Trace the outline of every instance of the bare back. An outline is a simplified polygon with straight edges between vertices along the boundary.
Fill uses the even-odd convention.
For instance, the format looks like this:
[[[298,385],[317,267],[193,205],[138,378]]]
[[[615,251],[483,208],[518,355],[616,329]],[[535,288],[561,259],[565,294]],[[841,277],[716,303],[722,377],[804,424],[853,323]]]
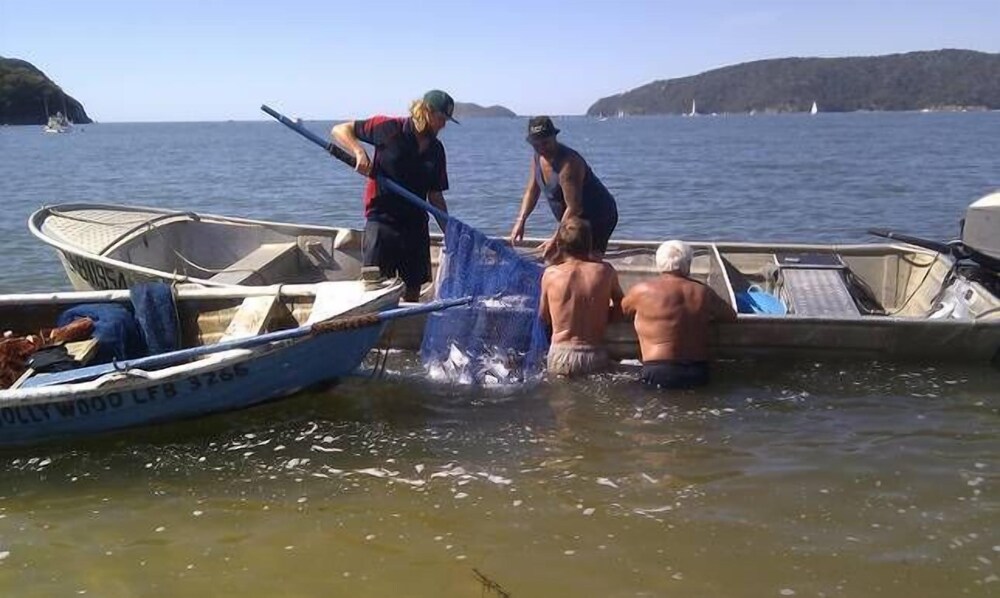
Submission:
[[[610,265],[604,262],[592,262],[572,258],[560,264],[547,267],[542,279],[541,316],[552,324],[552,344],[565,343],[602,346],[613,303],[616,309],[621,302],[622,292],[616,273]]]
[[[635,313],[635,328],[638,336],[643,361],[676,360],[705,361],[708,357],[709,323],[714,320],[725,321],[736,321],[736,315],[732,308],[708,287],[695,281],[676,274],[665,274],[653,280],[641,283],[631,288],[623,301],[623,309],[626,314]]]

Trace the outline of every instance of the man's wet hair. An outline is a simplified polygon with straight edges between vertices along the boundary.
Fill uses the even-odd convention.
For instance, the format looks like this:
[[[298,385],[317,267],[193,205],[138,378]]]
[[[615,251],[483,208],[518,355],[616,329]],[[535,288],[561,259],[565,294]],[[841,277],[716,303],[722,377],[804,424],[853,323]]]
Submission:
[[[587,220],[575,216],[561,221],[556,238],[558,247],[563,254],[582,259],[590,258],[592,251],[592,237],[591,226]]]

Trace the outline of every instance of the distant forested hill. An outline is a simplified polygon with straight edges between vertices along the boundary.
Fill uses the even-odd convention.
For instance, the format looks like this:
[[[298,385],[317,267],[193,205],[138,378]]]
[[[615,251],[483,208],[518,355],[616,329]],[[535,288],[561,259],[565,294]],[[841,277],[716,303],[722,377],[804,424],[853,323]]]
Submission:
[[[0,124],[23,125],[33,124],[44,125],[48,119],[48,114],[65,113],[72,122],[79,124],[88,124],[92,122],[79,102],[68,95],[35,66],[23,60],[0,57]]]
[[[763,60],[720,68],[689,77],[656,81],[617,95],[600,99],[588,109],[587,115],[646,114],[690,113],[694,101],[698,113],[772,113],[808,111],[815,101],[820,112],[987,109],[1000,109],[1000,54],[948,49],[869,57],[821,58],[790,58]]]
[[[486,107],[473,103],[456,102],[453,116],[457,119],[465,118],[486,117],[515,117],[517,114],[505,107],[497,105]]]

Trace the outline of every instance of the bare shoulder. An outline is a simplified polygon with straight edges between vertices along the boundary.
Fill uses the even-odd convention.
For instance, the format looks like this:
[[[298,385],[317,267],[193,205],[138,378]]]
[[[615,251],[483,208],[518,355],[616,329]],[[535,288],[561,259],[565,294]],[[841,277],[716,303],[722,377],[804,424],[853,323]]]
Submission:
[[[543,272],[542,281],[544,285],[546,280],[551,281],[565,276],[566,272],[565,264],[552,264],[554,265],[547,266]]]
[[[567,146],[568,151],[569,150],[566,162],[578,168],[586,166],[586,161],[579,152],[574,149]]]
[[[604,273],[608,276],[617,278],[618,273],[616,269],[609,262],[605,261],[598,262],[598,263]]]
[[[572,150],[561,164],[560,173],[561,176],[573,176],[583,171],[586,167],[586,163],[580,155]]]
[[[607,263],[602,261],[584,260],[577,261],[577,268],[582,271],[603,276],[607,275],[615,270]]]
[[[715,290],[711,287],[705,282],[691,278],[686,279],[691,283],[691,286],[699,292],[705,295],[718,295]]]

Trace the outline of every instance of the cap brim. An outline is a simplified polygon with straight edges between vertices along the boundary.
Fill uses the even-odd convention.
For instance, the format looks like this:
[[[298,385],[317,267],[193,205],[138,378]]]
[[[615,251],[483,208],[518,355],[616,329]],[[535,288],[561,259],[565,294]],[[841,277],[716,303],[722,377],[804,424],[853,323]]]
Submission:
[[[456,124],[461,124],[460,122],[451,116],[450,115],[446,115],[447,120],[448,120]]]

